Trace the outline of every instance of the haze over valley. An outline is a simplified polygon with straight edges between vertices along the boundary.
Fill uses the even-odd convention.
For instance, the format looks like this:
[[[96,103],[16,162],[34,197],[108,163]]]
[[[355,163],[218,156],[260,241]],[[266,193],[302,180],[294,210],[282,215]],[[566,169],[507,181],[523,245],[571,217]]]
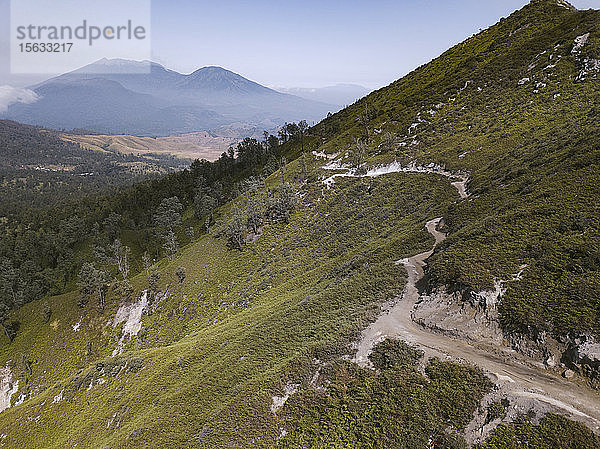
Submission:
[[[201,131],[217,132],[221,129],[237,132],[239,137],[246,137],[248,127],[273,130],[287,122],[306,120],[313,122],[324,118],[328,112],[334,112],[340,107],[275,91],[220,67],[203,67],[186,76],[155,63],[113,59],[103,59],[77,70],[29,87],[30,96],[7,106],[6,111],[0,111],[0,117],[35,125],[64,130],[81,129],[99,133],[145,136],[164,136]],[[148,73],[140,73],[139,65],[149,67]]]

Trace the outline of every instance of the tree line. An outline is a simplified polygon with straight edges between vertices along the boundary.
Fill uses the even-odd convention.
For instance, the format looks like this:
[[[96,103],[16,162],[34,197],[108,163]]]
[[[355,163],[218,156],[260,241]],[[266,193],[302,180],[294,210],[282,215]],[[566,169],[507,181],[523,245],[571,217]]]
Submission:
[[[62,206],[45,209],[24,209],[20,215],[0,223],[3,237],[0,242],[0,325],[11,340],[18,329],[18,323],[9,321],[9,311],[33,300],[75,289],[80,292],[79,305],[84,306],[95,296],[100,309],[104,307],[107,292],[111,286],[119,296],[126,298],[132,294],[129,276],[144,269],[151,284],[157,285],[159,275],[151,268],[155,259],[176,253],[182,242],[190,242],[197,232],[207,232],[214,223],[214,209],[241,195],[242,199],[234,209],[231,220],[227,226],[227,238],[232,247],[241,248],[247,233],[257,234],[264,221],[286,221],[296,202],[295,191],[283,176],[287,154],[292,146],[299,146],[304,153],[304,139],[308,127],[306,122],[285,124],[276,136],[265,132],[263,141],[247,138],[227,150],[216,161],[196,160],[187,169],[158,178],[145,181],[109,194],[99,193],[75,200]],[[266,176],[281,171],[282,181],[276,191],[267,192],[263,189]],[[184,219],[184,210],[193,210],[193,217]]]

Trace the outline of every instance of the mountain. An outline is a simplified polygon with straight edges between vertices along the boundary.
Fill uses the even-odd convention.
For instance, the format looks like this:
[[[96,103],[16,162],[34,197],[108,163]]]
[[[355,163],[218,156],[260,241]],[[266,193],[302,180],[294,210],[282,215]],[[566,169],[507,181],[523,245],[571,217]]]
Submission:
[[[223,93],[234,98],[241,97],[248,95],[273,94],[272,90],[258,84],[230,71],[217,67],[212,66],[199,69],[184,78],[178,85],[180,89],[195,91],[202,95],[208,95],[218,93]]]
[[[108,59],[104,58],[93,63],[34,86],[33,88],[39,87],[48,82],[72,82],[87,79],[101,78],[117,82],[126,88],[135,92],[150,94],[170,89],[183,79],[184,75],[174,71],[166,69],[162,65],[148,61],[136,61],[121,59]]]
[[[285,141],[241,142],[236,153],[121,192],[13,225],[2,241],[2,304],[23,297],[36,262],[58,253],[67,261],[63,241],[70,236],[78,256],[95,265],[82,270],[78,289],[15,308],[4,318],[0,354],[2,392],[0,430],[4,447],[85,448],[256,448],[557,448],[600,448],[599,346],[600,338],[600,137],[598,120],[600,109],[600,11],[578,11],[562,0],[536,0],[488,29],[447,50],[438,58]],[[112,235],[125,240],[138,267],[127,286],[115,263],[93,255],[92,244],[107,248]],[[140,258],[145,249],[156,262],[145,271]],[[83,228],[73,233],[59,219],[66,217]],[[120,227],[93,225],[107,222],[118,213]],[[174,235],[181,244],[179,251],[171,251]],[[167,247],[143,246],[162,239]]]
[[[86,78],[80,80],[70,81],[60,80],[47,82],[35,88],[34,92],[41,98],[35,102],[27,104],[19,103],[9,106],[6,115],[15,121],[58,129],[84,128],[93,131],[107,133],[117,133],[123,130],[131,134],[154,135],[181,133],[192,129],[211,128],[228,123],[225,119],[215,112],[200,107],[185,105],[176,105],[147,94],[140,93],[127,89],[117,82],[101,78]]]
[[[319,88],[277,88],[278,91],[298,96],[310,100],[336,105],[341,109],[353,103],[368,94],[370,90],[362,86],[353,84],[338,84]]]
[[[42,99],[30,104],[12,104],[2,116],[25,123],[61,129],[83,128],[102,133],[146,135],[167,135],[205,130],[210,130],[240,122],[250,126],[271,129],[288,121],[298,121],[304,119],[311,121],[324,117],[332,108],[328,105],[277,92],[220,67],[205,67],[185,76],[155,63],[104,59],[74,71],[54,78],[32,87],[33,91]]]

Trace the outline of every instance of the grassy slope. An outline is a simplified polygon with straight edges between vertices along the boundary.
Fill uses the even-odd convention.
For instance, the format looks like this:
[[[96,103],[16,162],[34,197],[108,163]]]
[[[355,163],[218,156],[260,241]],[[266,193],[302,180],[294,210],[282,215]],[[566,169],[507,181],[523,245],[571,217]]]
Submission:
[[[431,261],[430,279],[432,287],[446,285],[466,291],[490,288],[494,278],[510,279],[526,263],[525,280],[513,284],[504,299],[501,319],[506,330],[537,334],[540,330],[561,335],[600,332],[600,256],[598,252],[600,226],[594,218],[600,213],[598,178],[600,174],[600,156],[598,72],[589,73],[585,80],[577,79],[585,58],[600,58],[599,11],[570,11],[547,0],[527,7],[489,29],[446,52],[443,56],[318,125],[318,132],[331,136],[323,147],[332,151],[346,148],[362,130],[355,117],[370,110],[371,126],[382,130],[374,139],[377,145],[385,132],[392,132],[404,146],[377,156],[376,160],[397,159],[441,163],[453,171],[470,171],[472,179],[468,186],[474,198],[450,209],[444,214],[451,235]],[[591,33],[589,40],[579,55],[572,53],[575,37]],[[419,113],[423,121],[412,134],[407,131]]]
[[[159,154],[173,155],[182,159],[205,159],[211,161],[218,159],[223,152],[227,150],[229,146],[236,143],[235,139],[219,137],[213,137],[207,133],[191,133],[187,134],[156,138],[125,135],[75,135],[63,134],[59,136],[64,140],[77,143],[86,148],[98,151],[104,151],[108,149],[123,154],[134,154],[138,155]]]
[[[458,206],[450,206],[457,194],[447,180],[430,175],[391,175],[371,180],[338,180],[335,190],[324,192],[317,182],[303,188],[303,203],[288,225],[270,225],[258,242],[247,246],[243,252],[229,251],[215,235],[203,237],[180,252],[173,260],[160,262],[161,283],[171,293],[145,321],[142,334],[125,348],[131,351],[98,367],[92,362],[107,357],[115,347],[119,332],[106,325],[111,313],[100,316],[90,308],[78,333],[70,328],[81,316],[74,293],[50,299],[56,330],[43,323],[40,303],[30,304],[17,312],[23,329],[11,345],[3,344],[0,361],[14,360],[14,370],[25,381],[22,353],[33,363],[28,385],[33,389],[47,388],[42,394],[0,414],[0,428],[6,447],[179,447],[250,447],[273,444],[282,423],[269,410],[272,394],[279,393],[288,380],[307,384],[316,368],[314,358],[337,365],[348,344],[377,312],[380,304],[402,289],[404,272],[392,262],[430,247],[432,241],[423,228],[425,220],[444,215],[452,234],[433,260],[432,281],[485,289],[493,276],[508,277],[523,261],[529,265],[525,279],[506,296],[504,325],[521,330],[527,323],[558,329],[572,322],[568,297],[559,292],[545,301],[524,302],[534,278],[546,290],[550,270],[569,274],[560,265],[547,267],[541,261],[560,257],[567,240],[581,246],[597,242],[597,223],[585,218],[597,216],[597,132],[597,87],[593,80],[575,84],[576,60],[569,55],[574,37],[593,30],[590,49],[597,40],[597,13],[576,13],[548,4],[527,9],[452,50],[438,60],[323,122],[314,131],[324,137],[322,150],[340,151],[361,132],[355,118],[368,105],[372,126],[404,136],[417,113],[441,102],[446,103],[418,132],[419,145],[409,145],[372,157],[371,163],[412,157],[474,172],[470,188],[477,197]],[[533,84],[517,85],[536,55],[560,42],[564,57],[555,70],[557,78],[535,95]],[[578,222],[556,237],[560,241],[533,252],[534,245],[549,240],[543,226],[557,230],[565,219]],[[577,323],[593,329],[597,311],[592,304]],[[457,404],[449,400],[436,408],[431,420],[436,423]],[[179,288],[173,275],[177,266],[187,267],[187,281]],[[591,292],[598,285],[591,264],[584,264]],[[457,374],[448,375],[442,390],[460,388]],[[292,433],[282,444],[306,437],[306,433]],[[573,175],[580,179],[576,194],[569,192]],[[133,281],[138,292],[146,285],[140,276]],[[333,416],[344,417],[344,408],[334,407]],[[92,379],[108,381],[86,390]],[[396,373],[393,382],[402,384],[405,375]],[[457,93],[470,78],[478,81]],[[532,73],[542,77],[543,62]],[[297,422],[293,419],[284,425],[292,431]],[[298,171],[297,161],[288,167],[289,173]],[[92,341],[92,354],[87,356],[87,342]],[[63,390],[63,401],[51,402]],[[321,423],[310,424],[309,436]],[[381,385],[365,390],[376,394]],[[458,429],[463,422],[452,415]],[[586,305],[593,295],[582,299]]]
[[[396,175],[367,182],[343,181],[337,191],[321,198],[321,185],[315,184],[308,188],[303,205],[288,225],[270,226],[258,241],[241,252],[228,250],[210,235],[185,248],[172,262],[162,261],[163,288],[169,281],[171,296],[145,319],[144,338],[130,344],[130,349],[141,349],[125,357],[143,359],[144,368],[136,374],[123,371],[111,382],[85,390],[89,382],[80,385],[71,402],[50,403],[63,389],[70,393],[69,381],[62,381],[20,407],[8,410],[1,415],[0,433],[9,435],[4,442],[11,445],[32,444],[35,435],[48,434],[38,447],[66,447],[75,443],[90,447],[122,441],[134,430],[144,427],[148,430],[130,443],[133,448],[142,441],[158,441],[157,447],[185,447],[208,421],[212,423],[212,439],[223,441],[276,434],[264,431],[275,425],[269,409],[274,386],[284,381],[292,365],[300,376],[307,374],[313,355],[326,360],[346,351],[345,345],[371,318],[382,301],[400,292],[404,272],[392,262],[432,245],[422,223],[440,214],[444,206],[456,197],[456,192],[445,179],[423,175]],[[108,319],[91,310],[83,320],[80,332],[73,332],[70,326],[78,321],[80,312],[74,306],[76,295],[66,295],[52,300],[53,316],[50,323],[61,316],[56,332],[42,322],[39,304],[29,304],[19,312],[25,331],[4,351],[3,360],[25,352],[34,362],[30,383],[48,385],[90,362],[85,342],[91,340],[97,356],[107,356],[116,345],[116,333],[104,325]],[[173,278],[176,266],[185,266],[189,280],[179,287]],[[105,427],[112,414],[125,410],[121,428]],[[27,421],[41,413],[41,418],[16,432],[13,423]],[[259,415],[249,419],[241,417],[250,410]],[[170,422],[174,414],[180,413],[187,418]],[[56,359],[66,359],[64,366],[55,366]],[[136,284],[140,289],[144,281],[136,278]],[[239,425],[249,427],[242,432]]]

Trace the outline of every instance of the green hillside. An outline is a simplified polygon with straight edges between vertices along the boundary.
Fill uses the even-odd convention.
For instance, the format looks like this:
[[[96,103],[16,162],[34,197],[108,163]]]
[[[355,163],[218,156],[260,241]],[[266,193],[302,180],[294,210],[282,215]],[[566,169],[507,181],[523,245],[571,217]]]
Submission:
[[[552,410],[542,419],[519,413],[511,401],[482,402],[492,394],[503,395],[480,367],[441,358],[426,359],[419,349],[392,339],[378,345],[371,357],[375,370],[352,363],[361,332],[380,315],[382,306],[400,294],[407,283],[407,271],[399,261],[431,249],[435,243],[424,224],[441,216],[447,237],[428,259],[422,292],[453,291],[464,304],[506,282],[497,315],[506,345],[529,357],[531,366],[556,383],[566,367],[573,371],[572,390],[589,392],[590,405],[600,403],[596,388],[600,375],[596,361],[568,355],[600,334],[600,83],[600,11],[576,11],[561,0],[534,0],[531,4],[385,88],[374,93],[279,146],[278,153],[288,161],[279,171],[271,159],[250,164],[252,168],[232,174],[226,185],[232,199],[215,210],[209,231],[153,265],[160,279],[151,289],[145,271],[130,279],[135,293],[128,302],[112,282],[103,311],[95,294],[80,308],[78,291],[31,302],[12,312],[10,318],[20,324],[13,341],[1,336],[0,363],[12,375],[10,407],[0,413],[0,446],[10,448],[447,448],[467,448],[469,427],[476,414],[497,425],[477,448],[598,448],[600,439],[582,423],[571,421]],[[184,222],[201,230],[203,221],[192,219],[191,192],[204,182],[193,169],[181,176]],[[260,172],[269,176],[249,188],[232,181]],[[467,178],[468,198],[461,198],[454,183]],[[555,353],[563,364],[541,368],[542,362]],[[151,216],[150,210],[136,211],[137,216]]]

